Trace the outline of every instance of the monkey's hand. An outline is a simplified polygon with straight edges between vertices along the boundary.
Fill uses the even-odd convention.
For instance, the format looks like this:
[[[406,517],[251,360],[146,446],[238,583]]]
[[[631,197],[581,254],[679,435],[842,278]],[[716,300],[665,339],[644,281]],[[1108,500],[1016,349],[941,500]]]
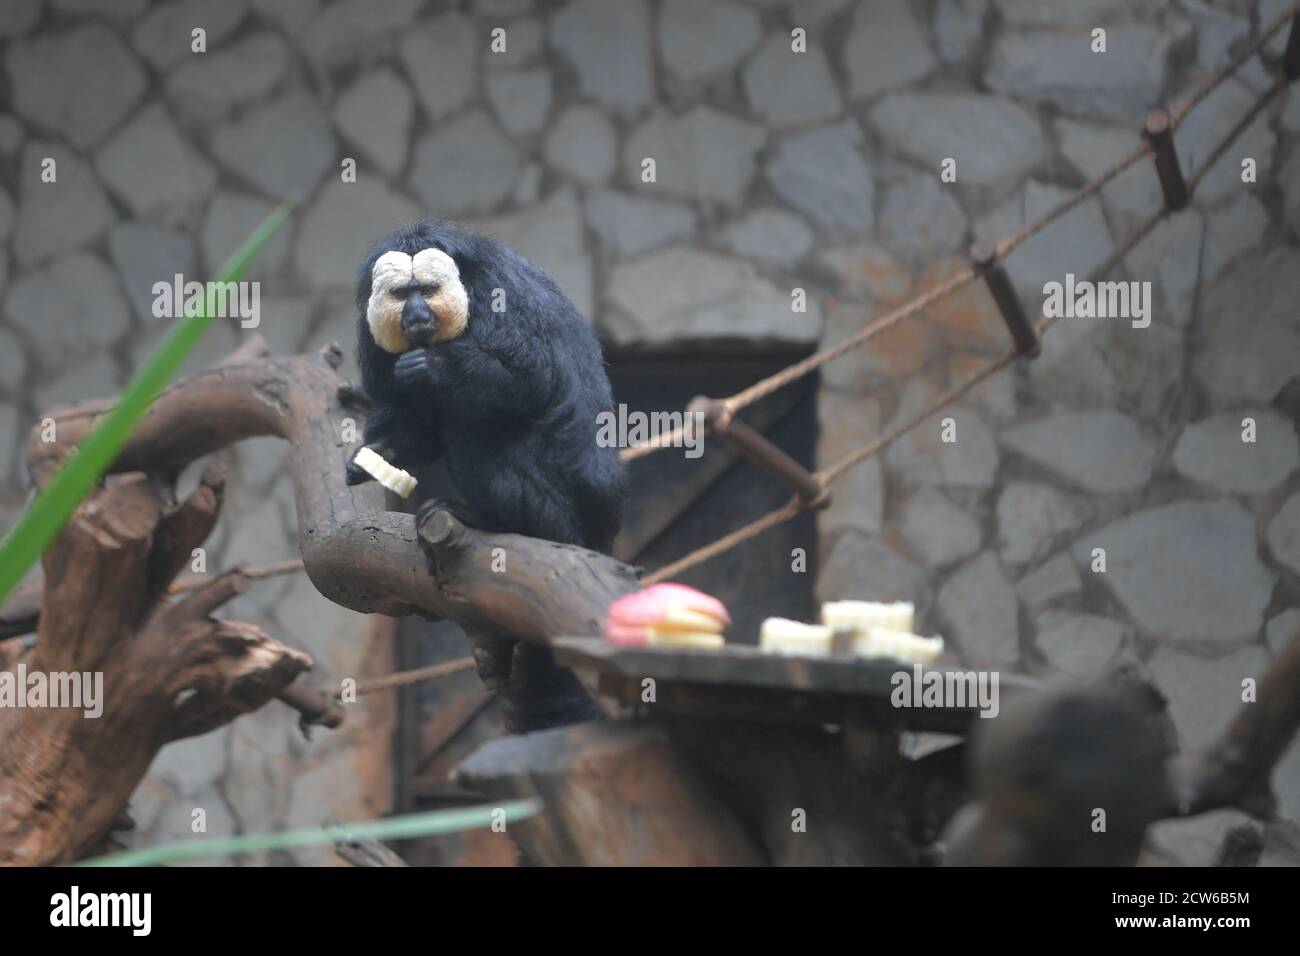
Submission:
[[[403,390],[427,393],[437,389],[441,380],[444,361],[443,357],[428,348],[419,348],[408,351],[399,357],[394,366],[394,378]]]
[[[349,459],[346,468],[346,485],[353,486],[374,480],[373,476],[356,462],[356,458],[363,448],[368,448],[391,464],[395,457],[393,450],[385,444],[380,442],[373,442],[357,449]]]
[[[358,465],[355,460],[357,452],[361,450],[359,447],[349,460],[346,466],[346,485],[353,486],[373,480],[372,476]]]

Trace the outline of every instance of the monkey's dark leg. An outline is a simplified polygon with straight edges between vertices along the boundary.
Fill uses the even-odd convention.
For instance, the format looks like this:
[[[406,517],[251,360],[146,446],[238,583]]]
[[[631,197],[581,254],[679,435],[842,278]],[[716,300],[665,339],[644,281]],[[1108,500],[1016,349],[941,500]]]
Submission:
[[[521,641],[516,645],[510,681],[504,692],[506,725],[511,734],[520,734],[567,724],[597,719],[602,715],[573,672],[556,664],[551,650],[543,646]]]
[[[601,715],[595,704],[572,672],[557,665],[549,648],[519,640],[516,645],[510,682],[502,692],[506,729],[509,734],[522,734],[577,722],[599,719]],[[517,858],[518,866],[527,867],[537,865],[519,845]]]
[[[487,531],[495,530],[487,518],[472,506],[460,501],[451,499],[438,498],[425,500],[416,511],[416,524],[417,530],[433,511],[447,511],[457,518],[461,523],[478,530]]]
[[[472,632],[466,631],[479,679],[487,689],[495,690],[507,687],[510,681],[513,664],[513,656],[517,641],[507,636],[483,632]]]
[[[549,648],[505,636],[469,633],[471,650],[481,677],[488,686],[502,686],[507,728],[510,733],[519,734],[565,724],[597,719],[600,711],[572,672],[556,664]],[[497,524],[461,502],[433,499],[422,504],[415,519],[417,529],[436,510],[448,510],[467,525],[489,531],[498,530]],[[571,528],[553,521],[539,528],[527,529],[551,540],[562,540],[561,534],[572,538]],[[499,467],[496,479],[518,474],[512,468]],[[541,501],[530,499],[540,514],[551,514]],[[512,657],[503,657],[514,644]]]
[[[497,462],[491,481],[491,494],[495,500],[510,503],[509,510],[499,516],[499,520],[506,530],[563,544],[587,546],[581,525],[565,491],[549,478],[549,470],[544,461],[530,459],[524,452],[512,456],[514,460]]]
[[[504,692],[507,729],[517,734],[600,718],[600,711],[572,671],[556,664],[549,648],[520,641],[515,648],[511,679]],[[548,481],[546,469],[539,469],[535,461],[521,454],[513,460],[500,459],[494,463],[491,490],[500,500],[517,503],[517,510],[499,518],[510,530],[547,540],[570,544],[584,545],[581,528],[571,508],[566,507],[566,496]]]

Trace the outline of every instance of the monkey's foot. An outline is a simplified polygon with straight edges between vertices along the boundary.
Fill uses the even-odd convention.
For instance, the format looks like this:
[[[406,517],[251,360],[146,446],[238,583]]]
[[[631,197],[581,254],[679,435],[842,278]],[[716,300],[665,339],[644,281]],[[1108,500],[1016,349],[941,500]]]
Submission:
[[[513,638],[471,632],[468,636],[472,655],[475,661],[478,675],[486,689],[495,690],[507,686],[510,681],[515,646],[517,642]]]
[[[416,515],[416,525],[417,531],[427,518],[435,511],[445,511],[450,513],[462,523],[470,527],[481,530],[487,530],[486,522],[482,515],[472,507],[462,502],[449,499],[438,498],[426,500],[418,509]]]

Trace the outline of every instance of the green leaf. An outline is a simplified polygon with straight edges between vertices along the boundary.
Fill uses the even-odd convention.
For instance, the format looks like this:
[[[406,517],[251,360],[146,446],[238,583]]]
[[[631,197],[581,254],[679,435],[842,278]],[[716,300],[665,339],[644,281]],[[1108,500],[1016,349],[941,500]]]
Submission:
[[[108,867],[147,866],[251,852],[324,844],[367,838],[383,840],[444,834],[491,826],[498,811],[503,813],[505,823],[512,823],[533,816],[543,808],[540,799],[507,801],[497,806],[480,806],[415,814],[385,819],[307,829],[169,844],[118,853],[80,861],[71,865],[79,867]]]
[[[0,543],[0,602],[4,599],[55,538],[80,503],[114,461],[133,429],[211,323],[212,286],[208,285],[204,305],[177,322],[128,384],[120,400],[54,475],[26,512]],[[282,205],[271,212],[220,269],[214,283],[239,282],[251,262],[288,216],[288,206]]]

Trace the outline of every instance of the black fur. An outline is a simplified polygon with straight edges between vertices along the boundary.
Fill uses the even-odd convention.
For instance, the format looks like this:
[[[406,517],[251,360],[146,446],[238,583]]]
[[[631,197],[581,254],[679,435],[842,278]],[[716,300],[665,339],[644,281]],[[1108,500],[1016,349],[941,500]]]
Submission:
[[[616,448],[597,446],[598,414],[614,407],[599,344],[586,321],[545,272],[498,242],[442,222],[427,220],[399,229],[379,243],[361,266],[357,286],[359,320],[358,361],[363,387],[372,404],[363,441],[396,466],[410,470],[443,457],[464,506],[452,508],[470,524],[485,531],[512,532],[609,552],[620,525],[625,479]],[[457,338],[394,356],[375,344],[366,317],[374,262],[387,250],[413,254],[434,246],[454,258],[469,297],[468,328]],[[510,728],[518,732],[595,716],[595,709],[570,672],[555,667],[547,650],[521,642],[515,653],[514,676],[506,693]],[[498,288],[504,292],[504,312],[492,312],[493,294]],[[350,465],[349,482],[368,478]]]

